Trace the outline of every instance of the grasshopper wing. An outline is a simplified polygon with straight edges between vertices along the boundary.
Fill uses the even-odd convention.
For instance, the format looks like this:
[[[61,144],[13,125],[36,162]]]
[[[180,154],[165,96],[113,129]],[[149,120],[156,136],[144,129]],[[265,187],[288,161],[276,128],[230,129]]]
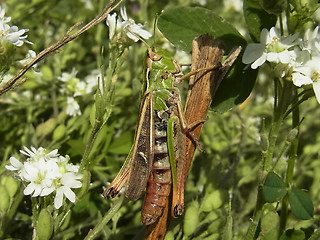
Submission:
[[[149,177],[153,162],[153,154],[152,154],[154,134],[153,107],[153,103],[152,92],[148,92],[145,96],[141,104],[140,108],[138,126],[137,124],[136,130],[133,149],[132,150],[132,158],[125,195],[128,199],[133,200],[137,200],[146,187],[147,181]]]

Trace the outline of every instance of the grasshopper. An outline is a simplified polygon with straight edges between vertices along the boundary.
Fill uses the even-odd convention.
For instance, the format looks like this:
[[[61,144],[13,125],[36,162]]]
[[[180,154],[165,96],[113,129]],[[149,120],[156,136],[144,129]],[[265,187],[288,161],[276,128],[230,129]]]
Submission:
[[[196,72],[183,76],[181,72],[180,65],[174,60],[164,54],[160,54],[153,51],[149,48],[147,53],[146,66],[146,71],[144,85],[144,93],[140,104],[138,121],[135,132],[134,143],[130,151],[122,168],[103,194],[107,198],[112,198],[117,195],[126,182],[125,196],[131,200],[137,200],[147,187],[143,210],[142,211],[142,222],[146,225],[154,223],[161,216],[172,187],[172,216],[177,217],[183,213],[184,197],[184,181],[181,181],[183,172],[183,164],[185,156],[185,140],[189,130],[202,121],[187,126],[185,122],[179,91],[176,85],[190,75],[203,70],[209,71],[214,68],[196,70]]]

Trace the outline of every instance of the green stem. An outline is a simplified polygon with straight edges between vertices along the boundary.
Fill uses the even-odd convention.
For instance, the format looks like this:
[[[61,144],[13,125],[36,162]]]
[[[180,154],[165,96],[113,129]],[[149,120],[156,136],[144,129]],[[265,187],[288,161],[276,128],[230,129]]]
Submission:
[[[91,152],[92,148],[96,138],[97,138],[98,133],[101,127],[101,122],[97,120],[96,119],[95,124],[91,132],[91,134],[84,153],[83,158],[80,165],[80,171],[87,170],[89,170],[90,164],[91,163],[90,160],[89,156]]]
[[[287,165],[286,180],[286,184],[288,188],[290,188],[292,184],[293,180],[294,168],[297,156],[298,142],[298,134],[293,140],[289,139],[289,141],[292,141],[289,153],[288,166]],[[288,212],[288,204],[289,204],[288,200],[288,196],[287,196],[283,198],[281,206],[281,212],[280,219],[279,232],[278,236],[280,239],[280,237],[283,233],[285,231],[286,227]],[[292,115],[292,129],[298,128],[300,120],[299,107],[298,109],[298,106],[293,110]]]
[[[115,203],[106,214],[103,218],[94,228],[95,229],[90,230],[88,234],[85,238],[84,240],[90,240],[95,238],[97,234],[101,231],[110,220],[117,212],[120,208],[124,199],[124,195],[122,195]],[[104,235],[104,239],[108,239],[108,237]]]
[[[269,140],[268,147],[266,151],[262,150],[262,168],[259,173],[258,182],[258,187],[257,200],[252,221],[248,229],[245,239],[254,239],[257,227],[261,217],[262,208],[264,204],[263,195],[262,189],[266,174],[273,169],[271,165],[275,150],[280,128],[282,123],[284,114],[290,102],[291,96],[291,87],[287,81],[283,81],[283,85],[281,87],[281,81],[276,78],[274,82],[275,92],[275,97],[273,119],[269,135]]]

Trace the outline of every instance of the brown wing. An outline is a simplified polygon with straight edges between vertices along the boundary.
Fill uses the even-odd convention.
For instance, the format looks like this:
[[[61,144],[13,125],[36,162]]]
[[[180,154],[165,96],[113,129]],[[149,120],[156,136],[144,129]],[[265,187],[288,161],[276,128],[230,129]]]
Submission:
[[[139,120],[135,134],[135,138],[132,155],[132,159],[125,194],[126,197],[131,200],[137,200],[145,189],[150,173],[152,167],[153,159],[152,151],[153,147],[153,134],[154,130],[153,115],[153,109],[152,92],[150,92],[145,95],[145,98],[140,108]]]

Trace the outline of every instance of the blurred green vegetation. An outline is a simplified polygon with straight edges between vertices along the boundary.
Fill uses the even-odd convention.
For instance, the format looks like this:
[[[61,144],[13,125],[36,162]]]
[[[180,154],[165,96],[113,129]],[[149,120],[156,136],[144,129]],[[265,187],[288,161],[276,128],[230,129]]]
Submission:
[[[197,151],[191,170],[186,183],[185,203],[186,208],[184,217],[172,220],[169,230],[168,239],[221,239],[232,215],[232,225],[233,239],[243,239],[249,226],[256,202],[261,153],[260,133],[262,118],[269,127],[273,112],[273,83],[267,80],[268,69],[263,69],[251,95],[242,105],[222,114],[210,111],[201,136],[201,151]],[[60,153],[69,155],[73,163],[79,164],[91,131],[90,117],[94,107],[94,92],[77,98],[82,114],[75,117],[66,116],[66,93],[61,89],[65,86],[57,79],[64,72],[70,72],[76,68],[78,78],[82,80],[94,70],[100,68],[99,64],[108,65],[107,55],[109,50],[108,29],[105,23],[101,23],[62,48],[60,53],[49,57],[39,64],[36,71],[31,70],[27,73],[28,81],[20,87],[0,97],[0,172],[1,186],[6,186],[10,173],[4,169],[10,156],[18,156],[20,150],[24,146],[44,147],[48,149],[58,148]],[[103,188],[115,177],[129,152],[133,139],[141,92],[141,84],[146,46],[139,42],[130,47],[120,71],[116,83],[111,116],[99,133],[90,156],[92,162],[90,190],[75,205],[64,220],[59,232],[55,233],[53,239],[83,239],[117,200],[107,200],[102,197]],[[25,44],[16,50],[16,60],[21,60],[29,49],[39,52],[61,38],[71,26],[80,21],[87,22],[101,11],[106,2],[101,0],[92,0],[92,9],[86,8],[84,1],[76,0],[7,0],[3,5],[6,10],[6,16],[12,16],[11,22],[22,28],[29,28],[28,40],[35,43],[31,46]],[[308,190],[315,207],[315,217],[310,220],[297,220],[291,213],[288,219],[287,228],[303,229],[305,236],[309,236],[319,226],[320,178],[320,163],[319,159],[320,139],[320,107],[314,97],[300,105],[300,115],[304,117],[300,129],[300,138],[294,176],[294,185]],[[129,16],[141,23],[145,24],[145,28],[152,32],[155,17],[164,9],[174,6],[202,6],[215,12],[227,20],[249,40],[242,11],[230,5],[232,1],[212,0],[203,1],[199,0],[145,1],[124,1]],[[32,239],[32,224],[31,196],[22,196],[23,188],[18,183],[17,190],[11,203],[11,212],[2,222],[4,239]],[[111,239],[130,239],[141,236],[143,229],[140,214],[143,198],[135,202],[126,201],[101,233],[100,239],[104,239],[111,234]],[[285,176],[287,159],[284,154],[278,161],[274,170],[281,176]],[[157,31],[155,45],[160,46],[169,44]],[[289,119],[288,124],[281,128],[280,136],[285,139],[290,130]],[[15,74],[20,66],[12,66],[8,73]],[[276,204],[268,204],[264,209],[272,209],[276,213]],[[271,215],[271,222],[276,220],[278,216]],[[176,50],[171,44],[170,48],[174,53]],[[279,144],[278,153],[283,149]],[[260,235],[258,239],[267,239]]]

